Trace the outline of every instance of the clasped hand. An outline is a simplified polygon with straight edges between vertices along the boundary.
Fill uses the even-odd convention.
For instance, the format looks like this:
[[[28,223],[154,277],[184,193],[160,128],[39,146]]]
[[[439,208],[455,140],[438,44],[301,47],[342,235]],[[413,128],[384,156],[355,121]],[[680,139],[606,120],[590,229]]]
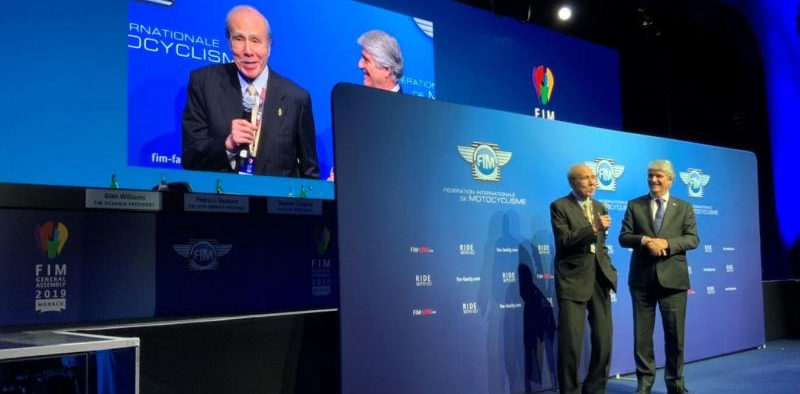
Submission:
[[[668,252],[668,243],[665,239],[657,238],[648,238],[644,244],[652,256],[660,257],[663,256],[667,256]]]

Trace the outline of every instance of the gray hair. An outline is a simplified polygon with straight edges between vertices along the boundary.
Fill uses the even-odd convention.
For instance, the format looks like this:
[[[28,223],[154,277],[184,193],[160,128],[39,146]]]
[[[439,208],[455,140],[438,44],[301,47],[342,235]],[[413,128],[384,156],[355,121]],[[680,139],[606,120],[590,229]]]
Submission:
[[[363,34],[357,39],[357,43],[366,49],[367,51],[381,67],[386,67],[391,69],[395,83],[399,83],[403,73],[403,57],[397,41],[394,37],[381,30],[372,30]]]
[[[661,172],[668,176],[670,179],[674,179],[674,168],[672,163],[668,160],[662,159],[658,159],[660,160],[655,160],[651,161],[648,165],[648,171],[656,171]]]
[[[272,41],[271,28],[269,23],[265,16],[259,12],[256,8],[248,5],[239,5],[234,7],[229,10],[226,16],[225,23],[225,34],[226,38],[230,38],[230,20],[232,15],[236,12],[245,10],[254,12],[260,16],[264,23],[266,28],[266,39],[270,42]]]

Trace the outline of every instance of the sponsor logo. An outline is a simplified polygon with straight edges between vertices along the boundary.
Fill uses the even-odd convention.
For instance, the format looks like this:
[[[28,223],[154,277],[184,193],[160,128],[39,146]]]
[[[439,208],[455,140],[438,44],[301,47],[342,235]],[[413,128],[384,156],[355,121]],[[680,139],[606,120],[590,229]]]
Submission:
[[[67,263],[57,261],[61,255],[69,235],[69,231],[64,223],[51,221],[43,223],[37,226],[34,233],[34,237],[44,262],[34,265],[35,285],[34,308],[37,313],[54,312],[61,312],[67,309]]]
[[[715,294],[715,287],[713,286],[707,286],[706,289],[707,294],[711,295]]]
[[[430,316],[438,314],[436,313],[438,312],[434,309],[430,308],[425,308],[421,309],[413,309],[412,312],[412,316]]]
[[[716,272],[716,268],[710,267],[705,267],[707,268],[703,268],[703,272]]]
[[[724,288],[724,291],[729,292],[737,291],[737,287],[733,286],[728,286]]]
[[[521,308],[523,304],[519,303],[502,303],[498,305],[500,309],[514,309]]]
[[[548,244],[541,244],[537,245],[537,250],[539,255],[550,255],[551,253],[550,245]]]
[[[471,256],[476,254],[474,253],[476,253],[474,244],[460,244],[459,247],[459,255],[466,256]]]
[[[502,282],[505,283],[514,283],[517,281],[515,272],[502,272],[501,276],[502,278]]]
[[[216,239],[190,239],[187,244],[173,244],[173,250],[179,255],[187,259],[188,267],[189,271],[219,270],[219,259],[229,253],[232,248],[231,244],[219,244]]]
[[[588,161],[583,163],[590,167],[597,177],[598,185],[596,189],[606,191],[616,191],[617,185],[617,179],[623,174],[625,167],[616,163],[614,159],[600,158],[595,158],[594,161]]]
[[[432,281],[431,274],[421,274],[419,275],[415,275],[416,281],[416,286],[419,287],[431,287],[432,285]]]
[[[510,247],[497,247],[496,249],[496,253],[507,253],[509,254],[518,253],[518,248]]]
[[[713,246],[711,245],[704,245],[704,249],[705,253],[713,253]]]
[[[469,302],[465,303],[462,303],[462,310],[463,314],[478,314],[479,311],[478,308],[477,302]]]
[[[472,165],[472,175],[474,180],[499,182],[500,178],[500,168],[506,165],[511,160],[512,153],[500,150],[497,144],[474,141],[470,146],[457,146],[458,151],[463,159]]]
[[[688,197],[702,198],[704,194],[704,187],[710,182],[710,175],[704,174],[701,169],[688,168],[686,172],[679,172],[680,178],[687,186],[688,190]]]
[[[432,247],[426,246],[410,246],[408,251],[412,254],[429,254],[434,253],[434,249]]]
[[[734,265],[732,264],[726,264],[725,268],[727,273],[733,273],[734,271]]]
[[[480,277],[469,277],[457,276],[456,278],[456,282],[459,283],[477,283],[481,281]]]
[[[554,274],[550,272],[543,272],[545,273],[537,274],[537,279],[547,280],[551,280],[554,279]]]
[[[735,251],[735,247],[725,246],[723,246],[722,250],[725,251],[729,251],[727,252],[734,251]]]

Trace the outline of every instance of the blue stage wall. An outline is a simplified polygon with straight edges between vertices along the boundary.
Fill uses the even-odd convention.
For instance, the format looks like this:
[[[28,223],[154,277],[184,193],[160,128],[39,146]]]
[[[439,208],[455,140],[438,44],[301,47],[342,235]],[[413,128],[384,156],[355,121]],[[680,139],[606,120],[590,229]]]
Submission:
[[[337,202],[339,215],[343,393],[439,393],[443,392],[508,393],[549,388],[555,383],[554,334],[556,314],[553,268],[554,247],[549,219],[549,202],[569,193],[565,172],[573,163],[596,163],[600,186],[595,197],[608,205],[613,222],[609,235],[612,260],[620,275],[620,288],[613,300],[614,344],[611,373],[633,372],[631,300],[626,286],[630,253],[616,243],[627,200],[646,194],[646,165],[653,159],[668,158],[687,179],[697,178],[699,183],[686,183],[677,175],[670,193],[693,204],[697,218],[701,246],[688,253],[691,280],[686,333],[686,360],[694,360],[758,346],[764,342],[756,165],[753,153],[552,121],[498,111],[398,96],[350,85],[339,85],[334,93],[334,124],[337,167]],[[496,180],[475,180],[484,173],[463,157],[460,151],[485,143],[494,146],[482,156],[499,165]],[[663,363],[662,346],[656,346],[658,363]]]

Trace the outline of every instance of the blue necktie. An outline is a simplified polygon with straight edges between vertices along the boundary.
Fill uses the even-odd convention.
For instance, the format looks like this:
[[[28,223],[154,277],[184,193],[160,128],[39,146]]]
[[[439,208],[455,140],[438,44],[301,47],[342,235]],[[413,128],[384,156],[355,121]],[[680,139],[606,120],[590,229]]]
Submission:
[[[655,231],[657,234],[660,230],[663,221],[664,213],[664,207],[663,202],[661,198],[656,198],[655,201],[657,206],[657,210],[656,210],[654,223],[655,227]]]

